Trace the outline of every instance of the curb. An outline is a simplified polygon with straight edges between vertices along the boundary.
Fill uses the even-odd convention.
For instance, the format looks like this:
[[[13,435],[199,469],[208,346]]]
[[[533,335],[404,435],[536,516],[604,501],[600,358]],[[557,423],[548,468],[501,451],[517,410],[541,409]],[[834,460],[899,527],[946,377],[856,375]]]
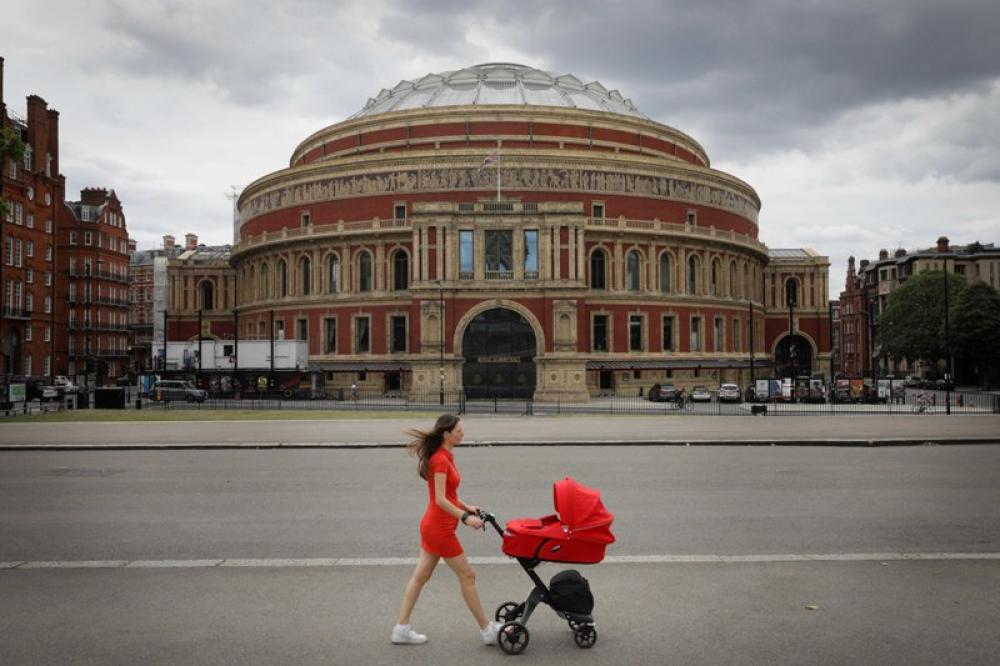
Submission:
[[[647,446],[680,447],[702,446],[807,447],[812,446],[854,448],[934,446],[975,445],[1000,444],[1000,437],[957,437],[953,438],[891,438],[877,439],[793,440],[765,439],[737,441],[733,440],[619,440],[611,441],[559,440],[523,441],[486,440],[463,443],[463,448],[516,447],[586,447],[609,446]],[[349,443],[327,442],[260,442],[256,443],[212,443],[74,444],[44,444],[0,445],[0,452],[23,451],[148,451],[174,450],[244,450],[393,449],[405,448],[408,444],[396,442],[367,442]]]

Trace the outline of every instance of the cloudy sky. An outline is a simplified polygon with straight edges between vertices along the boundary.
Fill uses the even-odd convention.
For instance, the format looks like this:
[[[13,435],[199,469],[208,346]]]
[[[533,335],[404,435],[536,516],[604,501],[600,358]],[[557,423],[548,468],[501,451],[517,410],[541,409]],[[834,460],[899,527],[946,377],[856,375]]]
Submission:
[[[943,233],[957,243],[1000,242],[1000,4],[994,0],[934,2],[922,0],[711,0],[680,2],[578,0],[542,3],[465,0],[367,0],[363,2],[226,0],[37,0],[6,4],[0,55],[6,58],[5,99],[12,110],[24,116],[24,96],[37,93],[60,111],[61,161],[71,199],[85,186],[113,187],[124,202],[130,233],[142,249],[157,246],[163,234],[197,233],[204,243],[232,242],[230,191],[287,165],[292,149],[309,133],[350,116],[381,88],[426,74],[492,61],[518,62],[617,88],[650,118],[688,132],[706,148],[715,166],[750,183],[761,196],[760,238],[771,247],[812,247],[831,258],[831,295],[842,289],[847,256],[870,257],[885,249],[928,247]]]

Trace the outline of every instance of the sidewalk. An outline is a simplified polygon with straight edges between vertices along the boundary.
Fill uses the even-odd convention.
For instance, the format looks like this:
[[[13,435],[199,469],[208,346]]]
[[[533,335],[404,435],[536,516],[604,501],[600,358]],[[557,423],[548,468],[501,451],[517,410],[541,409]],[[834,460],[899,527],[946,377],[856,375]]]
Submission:
[[[943,444],[1000,444],[1000,415],[931,416],[925,415],[738,417],[714,416],[651,417],[641,416],[596,416],[522,417],[470,415],[463,417],[466,446],[578,445],[761,445],[888,446]],[[405,429],[431,427],[434,415],[418,414],[408,418],[380,419],[288,421],[217,421],[114,423],[7,423],[0,426],[0,450],[95,449],[348,448],[398,447],[406,444]]]

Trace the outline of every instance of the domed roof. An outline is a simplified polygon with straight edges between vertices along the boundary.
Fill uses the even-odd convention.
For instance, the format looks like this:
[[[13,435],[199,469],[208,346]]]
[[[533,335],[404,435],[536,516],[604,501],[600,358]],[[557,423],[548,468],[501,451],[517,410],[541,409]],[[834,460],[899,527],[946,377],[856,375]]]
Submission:
[[[608,90],[598,82],[585,83],[571,74],[560,75],[513,63],[486,63],[464,69],[427,75],[417,80],[400,82],[394,88],[381,90],[377,96],[369,99],[364,108],[350,118],[358,118],[401,110],[466,105],[524,105],[572,108],[606,112],[645,118],[629,99],[625,99],[617,90]]]

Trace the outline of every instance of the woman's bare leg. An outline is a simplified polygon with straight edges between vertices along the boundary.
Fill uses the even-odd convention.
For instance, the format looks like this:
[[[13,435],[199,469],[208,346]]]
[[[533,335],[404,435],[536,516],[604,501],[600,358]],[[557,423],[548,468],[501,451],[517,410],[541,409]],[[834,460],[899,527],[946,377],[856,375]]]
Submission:
[[[476,586],[476,575],[464,553],[456,557],[444,559],[446,563],[455,573],[459,580],[463,597],[480,628],[485,629],[489,622],[483,610]]]
[[[398,620],[398,624],[403,625],[409,624],[412,611],[426,582],[430,579],[440,558],[421,549],[417,565],[406,587]]]

